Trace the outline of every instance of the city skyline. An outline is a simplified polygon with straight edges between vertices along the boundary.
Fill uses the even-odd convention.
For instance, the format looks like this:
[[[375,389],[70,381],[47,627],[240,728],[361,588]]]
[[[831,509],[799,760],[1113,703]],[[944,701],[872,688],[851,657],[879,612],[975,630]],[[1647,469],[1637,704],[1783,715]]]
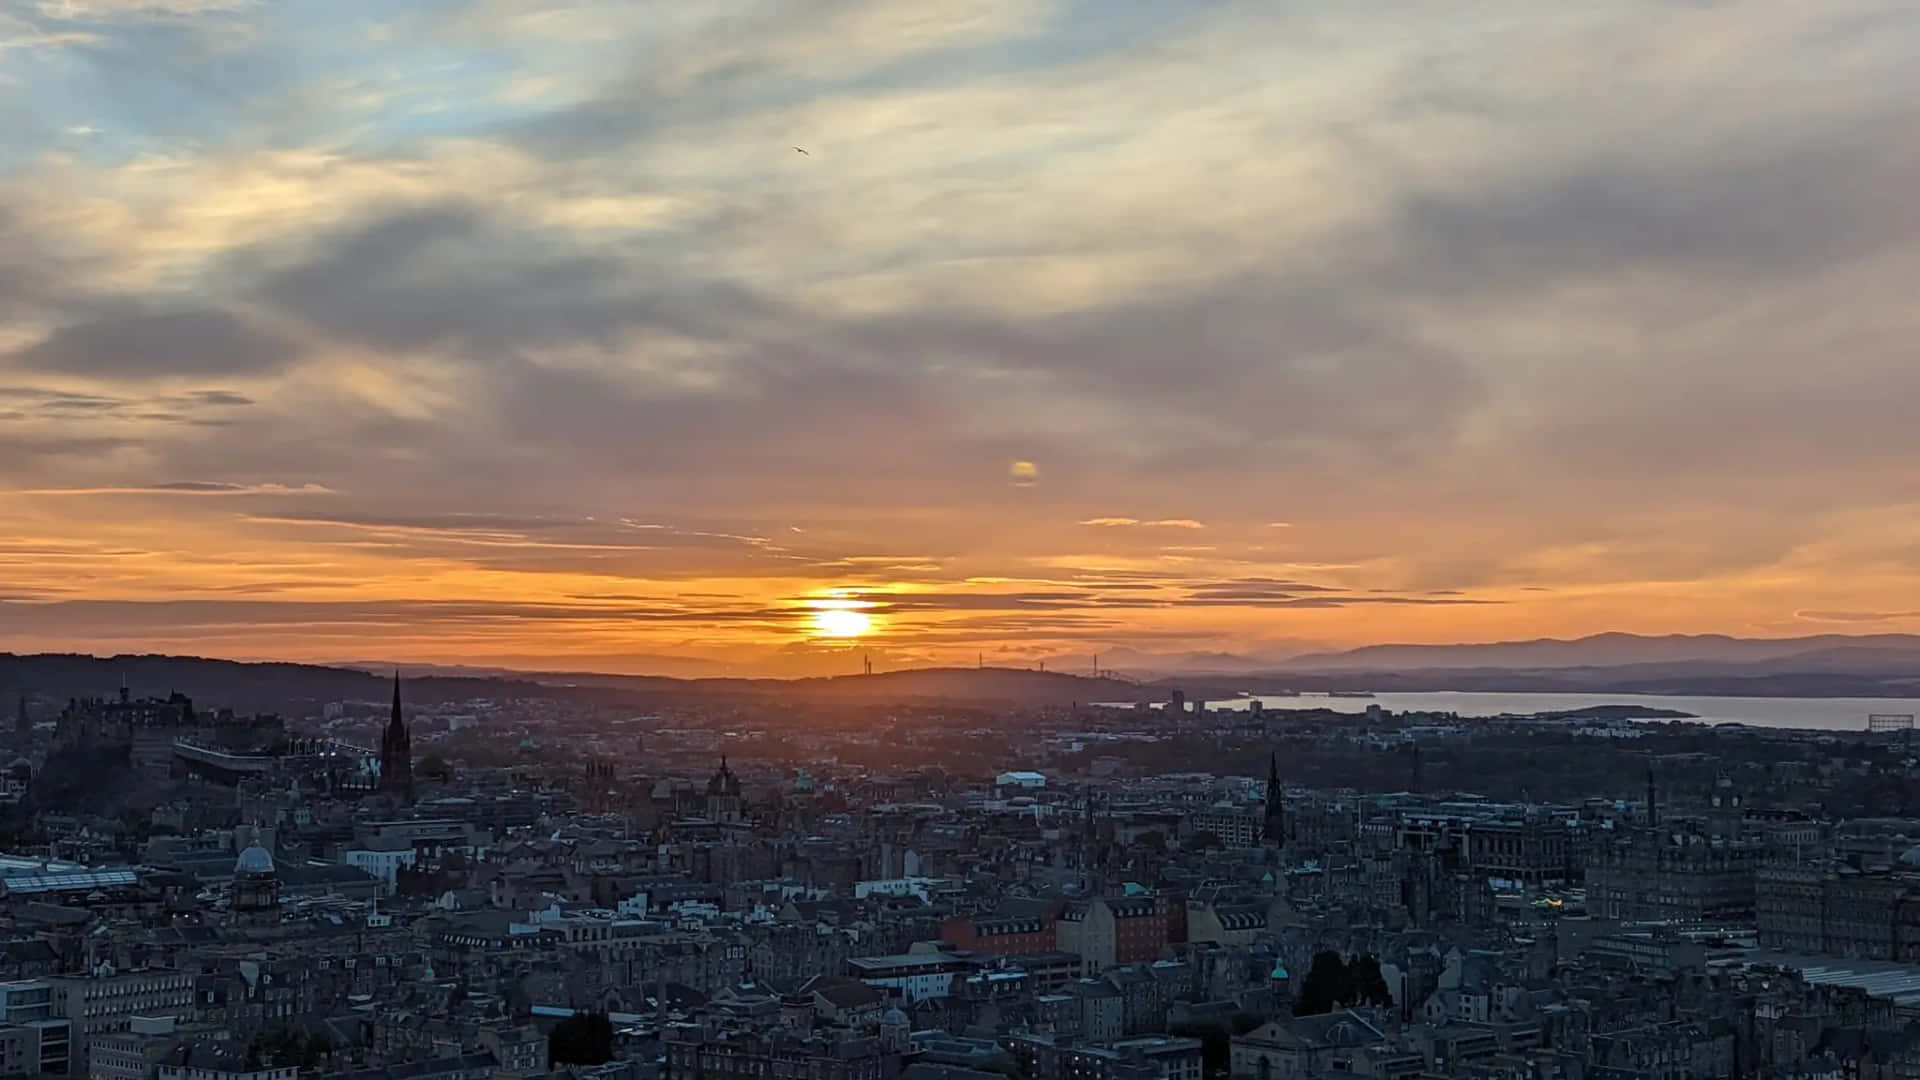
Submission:
[[[1920,630],[1914,362],[1920,130],[1911,120],[1920,15],[1890,0],[1723,4],[1192,6],[1040,0],[691,5],[579,4],[44,0],[0,11],[0,651],[158,651],[328,662],[374,660],[645,671],[676,663],[783,674],[857,670],[860,651],[900,664],[1024,663],[1116,649],[1269,655],[1388,642],[1497,641],[1621,631],[1774,637]]]

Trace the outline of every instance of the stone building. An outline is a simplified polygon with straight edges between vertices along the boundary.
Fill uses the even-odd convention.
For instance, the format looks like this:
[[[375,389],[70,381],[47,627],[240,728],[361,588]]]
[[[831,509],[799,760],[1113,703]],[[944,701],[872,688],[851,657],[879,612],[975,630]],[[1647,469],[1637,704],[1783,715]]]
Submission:
[[[1763,866],[1756,870],[1755,906],[1759,940],[1763,946],[1785,951],[1818,953],[1872,960],[1903,960],[1920,949],[1902,948],[1902,942],[1920,935],[1902,932],[1903,917],[1920,913],[1910,899],[1914,892],[1912,882],[1899,875],[1793,864]]]
[[[1748,919],[1753,916],[1755,873],[1764,852],[1760,845],[1684,835],[1677,838],[1645,830],[1613,843],[1601,845],[1592,852],[1586,875],[1589,908],[1598,919],[1716,921]]]
[[[255,921],[272,921],[278,918],[279,882],[276,865],[270,853],[256,842],[243,850],[236,861],[232,889],[232,908],[237,918]]]

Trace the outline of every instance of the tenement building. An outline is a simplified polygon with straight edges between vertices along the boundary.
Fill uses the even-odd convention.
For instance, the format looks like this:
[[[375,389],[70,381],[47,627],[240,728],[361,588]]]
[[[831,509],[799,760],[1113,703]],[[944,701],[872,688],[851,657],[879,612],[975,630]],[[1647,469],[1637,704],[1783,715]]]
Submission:
[[[1757,844],[1689,835],[1672,836],[1643,830],[1609,844],[1600,844],[1592,851],[1586,876],[1589,908],[1599,918],[1637,920],[1720,921],[1752,918],[1754,911],[1756,869],[1762,860],[1763,848]]]
[[[1903,932],[1902,922],[1909,913],[1920,914],[1910,901],[1916,891],[1913,882],[1895,874],[1862,872],[1854,869],[1791,864],[1762,866],[1756,872],[1756,917],[1760,943],[1765,947],[1792,952],[1817,953],[1871,960],[1909,960],[1913,949],[1902,949],[1902,940],[1915,935]]]

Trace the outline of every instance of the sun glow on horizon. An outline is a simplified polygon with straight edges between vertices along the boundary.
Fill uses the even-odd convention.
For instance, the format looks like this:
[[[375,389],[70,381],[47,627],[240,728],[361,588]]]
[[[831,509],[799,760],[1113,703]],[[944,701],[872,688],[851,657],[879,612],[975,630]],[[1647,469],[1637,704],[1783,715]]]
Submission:
[[[862,609],[871,606],[869,602],[836,596],[809,600],[808,604],[813,610],[811,625],[813,637],[849,639],[865,636],[874,631],[874,618]]]
[[[813,618],[813,628],[816,635],[821,637],[852,638],[864,636],[872,631],[872,618],[864,612],[841,608],[831,608],[817,611]]]

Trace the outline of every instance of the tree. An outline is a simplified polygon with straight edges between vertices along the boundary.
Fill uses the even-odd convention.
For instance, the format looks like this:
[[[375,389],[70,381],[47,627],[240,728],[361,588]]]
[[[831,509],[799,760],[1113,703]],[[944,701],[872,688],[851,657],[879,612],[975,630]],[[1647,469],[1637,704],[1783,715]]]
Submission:
[[[1216,1023],[1208,1022],[1196,1022],[1177,1026],[1171,1031],[1174,1035],[1199,1039],[1201,1043],[1202,1057],[1204,1075],[1208,1077],[1226,1077],[1231,1069],[1231,1036],[1227,1029]]]
[[[1168,848],[1165,834],[1158,830],[1148,830],[1138,836],[1137,841],[1141,847],[1157,854],[1164,854]]]
[[[1316,954],[1296,1000],[1294,1012],[1296,1016],[1307,1016],[1328,1013],[1341,1006],[1348,989],[1349,975],[1346,964],[1338,952],[1323,951]]]
[[[1370,953],[1355,957],[1348,965],[1348,996],[1351,1004],[1381,1007],[1387,1007],[1394,1004],[1391,992],[1385,981],[1378,958]]]
[[[599,1065],[612,1060],[614,1031],[609,1016],[603,1012],[575,1013],[554,1027],[548,1037],[549,1065],[562,1064]]]
[[[1295,1005],[1295,1015],[1302,1016],[1323,1014],[1337,1009],[1364,1006],[1386,1007],[1394,1003],[1380,968],[1378,958],[1370,954],[1357,955],[1350,963],[1335,952],[1324,951],[1316,954]]]
[[[1224,848],[1224,844],[1218,835],[1210,831],[1202,830],[1189,835],[1185,843],[1187,848],[1192,851],[1201,851]]]

